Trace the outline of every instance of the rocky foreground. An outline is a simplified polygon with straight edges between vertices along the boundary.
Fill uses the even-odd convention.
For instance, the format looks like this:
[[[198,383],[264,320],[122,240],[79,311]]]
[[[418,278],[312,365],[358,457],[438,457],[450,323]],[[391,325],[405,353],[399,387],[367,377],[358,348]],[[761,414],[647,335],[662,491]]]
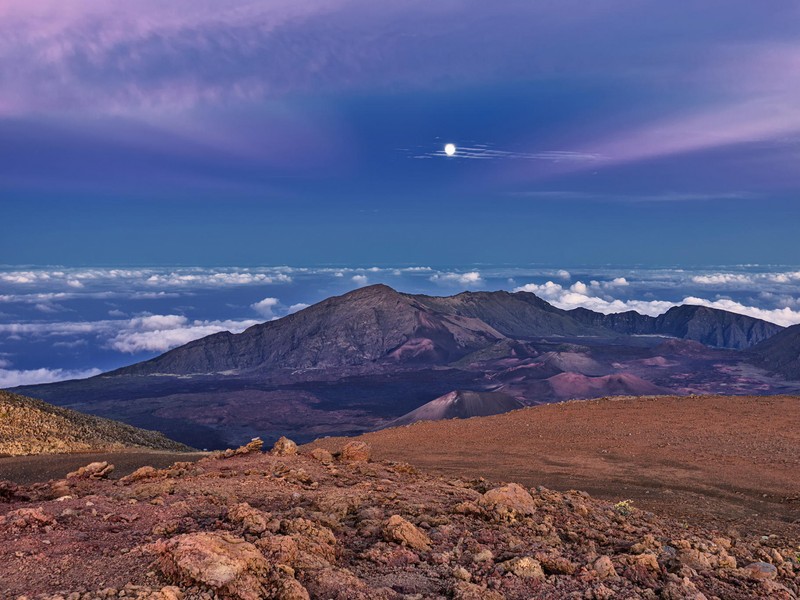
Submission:
[[[335,456],[321,447],[300,456],[295,445],[284,438],[266,455],[257,439],[245,448],[159,470],[146,466],[119,480],[107,479],[114,467],[96,462],[60,480],[24,487],[0,483],[0,586],[3,598],[85,600],[97,598],[127,598],[144,600],[277,599],[406,599],[509,600],[539,598],[622,599],[792,599],[800,592],[800,549],[796,541],[779,537],[743,538],[656,516],[625,502],[614,504],[593,499],[586,494],[490,483],[485,480],[448,479],[418,472],[406,463],[371,462],[369,445],[351,441]]]

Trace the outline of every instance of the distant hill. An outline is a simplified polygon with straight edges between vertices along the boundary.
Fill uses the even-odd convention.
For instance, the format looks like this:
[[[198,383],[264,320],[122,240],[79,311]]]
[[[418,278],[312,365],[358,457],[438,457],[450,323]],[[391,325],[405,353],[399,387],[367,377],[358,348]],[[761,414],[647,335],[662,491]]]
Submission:
[[[606,328],[625,335],[661,335],[697,341],[711,347],[739,349],[747,349],[775,335],[784,329],[781,326],[748,316],[702,306],[684,305],[671,308],[657,318],[630,311],[605,315],[581,307],[567,312],[575,319],[585,324]]]
[[[499,414],[522,408],[523,404],[514,398],[502,393],[494,392],[453,391],[431,401],[391,422],[388,426],[398,426],[424,420],[440,420],[458,418],[459,419]]]
[[[789,379],[800,379],[800,325],[795,325],[784,330],[753,348],[753,352],[758,358],[760,365],[772,372],[778,373]]]
[[[20,455],[120,450],[128,448],[142,448],[179,451],[190,451],[189,447],[169,439],[160,433],[140,429],[121,423],[50,405],[44,402],[0,390],[0,455],[22,456]]]

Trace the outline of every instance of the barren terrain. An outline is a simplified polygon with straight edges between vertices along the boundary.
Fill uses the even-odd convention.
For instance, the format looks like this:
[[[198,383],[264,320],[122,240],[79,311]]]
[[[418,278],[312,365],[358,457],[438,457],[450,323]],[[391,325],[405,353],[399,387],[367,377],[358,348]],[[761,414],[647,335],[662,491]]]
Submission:
[[[537,406],[491,417],[419,423],[369,434],[359,437],[373,446],[376,458],[402,461],[451,476],[482,477],[550,487],[561,490],[580,489],[609,500],[633,499],[635,505],[691,522],[708,522],[755,533],[781,531],[800,532],[800,398],[794,396],[752,397],[690,396],[686,397],[665,396],[644,398],[611,398]],[[336,450],[346,442],[345,438],[327,438],[310,445]]]

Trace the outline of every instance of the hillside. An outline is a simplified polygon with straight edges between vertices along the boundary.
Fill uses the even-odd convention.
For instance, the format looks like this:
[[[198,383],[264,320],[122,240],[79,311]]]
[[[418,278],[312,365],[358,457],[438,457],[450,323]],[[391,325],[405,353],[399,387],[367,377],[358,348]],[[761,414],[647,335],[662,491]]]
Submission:
[[[369,443],[379,459],[403,461],[452,476],[485,477],[495,480],[515,480],[528,485],[543,485],[563,490],[580,488],[605,499],[632,498],[637,506],[691,520],[704,519],[755,532],[767,527],[780,532],[793,523],[800,535],[800,404],[800,397],[657,396],[641,398],[623,397],[535,406],[500,415],[474,419],[426,422],[370,433],[357,438]],[[337,451],[348,439],[331,438],[315,441],[311,446]]]
[[[0,455],[18,456],[36,454],[48,454],[82,452],[112,451],[130,448],[142,448],[177,451],[187,451],[192,449],[167,438],[158,432],[143,430],[121,423],[50,405],[44,402],[0,390]]]
[[[146,467],[117,482],[95,477],[95,466],[83,475],[27,488],[6,485],[0,489],[0,578],[7,598],[36,591],[38,598],[128,598],[132,600],[259,600],[409,600],[413,599],[516,600],[647,598],[750,600],[754,598],[791,598],[800,583],[795,552],[799,539],[788,530],[777,536],[752,535],[735,529],[721,530],[693,520],[681,521],[642,511],[619,496],[609,503],[577,491],[564,492],[479,479],[444,478],[422,472],[407,464],[369,461],[370,447],[356,442],[345,446],[337,457],[320,450],[296,456],[294,444],[283,439],[271,454],[259,453],[260,443],[212,457],[159,470]],[[489,458],[500,464],[508,457],[500,440]]]
[[[800,325],[796,325],[786,329],[755,347],[753,351],[762,366],[770,371],[781,374],[788,379],[800,379]]]

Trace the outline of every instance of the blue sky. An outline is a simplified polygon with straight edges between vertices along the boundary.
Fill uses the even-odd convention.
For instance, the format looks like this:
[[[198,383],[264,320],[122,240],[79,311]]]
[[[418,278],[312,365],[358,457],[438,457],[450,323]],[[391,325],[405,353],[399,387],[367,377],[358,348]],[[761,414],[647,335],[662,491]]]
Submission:
[[[625,1],[376,3],[364,1],[179,2],[42,1],[7,0],[0,8],[0,198],[6,226],[0,239],[0,264],[124,265],[515,264],[674,264],[800,263],[800,167],[800,5],[778,1],[768,7],[742,1],[676,3]],[[450,159],[440,152],[447,141],[461,149]]]

